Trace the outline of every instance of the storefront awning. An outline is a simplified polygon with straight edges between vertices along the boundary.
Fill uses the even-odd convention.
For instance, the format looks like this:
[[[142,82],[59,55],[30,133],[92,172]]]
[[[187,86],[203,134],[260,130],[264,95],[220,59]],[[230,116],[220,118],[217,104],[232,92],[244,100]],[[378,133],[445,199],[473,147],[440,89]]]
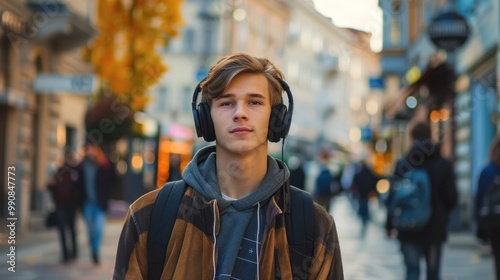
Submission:
[[[63,51],[67,51],[81,46],[97,34],[97,31],[88,20],[70,10],[61,1],[48,1],[30,0],[27,5],[34,13],[33,20],[30,24],[32,29],[31,33],[36,40],[42,40],[49,39],[52,45],[56,50]]]
[[[428,88],[430,101],[431,106],[441,107],[454,93],[453,89],[455,78],[454,69],[448,64],[443,62],[435,66],[429,65],[420,78],[408,86],[403,88],[398,95],[397,99],[386,107],[386,117],[393,120],[397,114],[406,106],[406,99],[410,96],[417,92],[417,91],[421,86],[425,86]]]

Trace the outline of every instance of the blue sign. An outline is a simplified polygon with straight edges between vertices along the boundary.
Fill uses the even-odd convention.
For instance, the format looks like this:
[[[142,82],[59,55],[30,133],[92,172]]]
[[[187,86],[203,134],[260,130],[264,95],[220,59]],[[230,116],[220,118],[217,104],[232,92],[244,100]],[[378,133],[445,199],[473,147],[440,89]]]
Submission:
[[[369,80],[369,85],[370,89],[383,89],[384,87],[384,81],[382,77],[370,77]]]
[[[200,81],[208,75],[208,70],[205,68],[199,68],[196,73],[196,79],[198,83]]]
[[[361,141],[366,143],[372,140],[373,140],[373,131],[370,126],[366,126],[361,128]]]

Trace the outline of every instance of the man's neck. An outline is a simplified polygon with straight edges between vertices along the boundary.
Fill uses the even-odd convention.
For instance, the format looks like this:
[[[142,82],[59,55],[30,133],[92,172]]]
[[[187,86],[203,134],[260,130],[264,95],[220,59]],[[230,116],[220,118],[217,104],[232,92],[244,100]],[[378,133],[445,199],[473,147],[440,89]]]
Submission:
[[[240,199],[254,192],[260,185],[267,172],[267,153],[253,153],[246,155],[240,155],[236,157],[232,155],[228,155],[224,153],[217,153],[216,161],[218,185],[222,193],[233,198]]]

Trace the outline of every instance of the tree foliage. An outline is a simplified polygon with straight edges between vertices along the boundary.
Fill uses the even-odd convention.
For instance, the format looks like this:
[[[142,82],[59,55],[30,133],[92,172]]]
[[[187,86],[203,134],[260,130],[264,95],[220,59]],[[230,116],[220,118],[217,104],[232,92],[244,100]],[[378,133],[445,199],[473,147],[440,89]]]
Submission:
[[[181,14],[181,8],[182,0],[98,0],[98,24],[99,34],[84,54],[94,67],[97,74],[101,81],[102,88],[107,88],[116,95],[118,99],[130,105],[131,109],[135,111],[144,109],[148,101],[148,89],[158,81],[162,74],[167,71],[167,67],[162,61],[157,49],[168,44],[169,39],[177,35],[178,30],[182,23]]]

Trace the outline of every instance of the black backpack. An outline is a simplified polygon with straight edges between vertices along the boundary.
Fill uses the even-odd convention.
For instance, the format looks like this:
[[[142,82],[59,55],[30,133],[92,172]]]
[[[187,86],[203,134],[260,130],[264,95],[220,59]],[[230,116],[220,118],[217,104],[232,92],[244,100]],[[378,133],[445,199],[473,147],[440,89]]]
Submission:
[[[169,182],[163,186],[156,199],[153,209],[148,236],[148,280],[159,279],[163,270],[165,259],[165,254],[167,247],[176,218],[178,209],[186,188],[186,183],[182,180],[173,182]],[[285,213],[287,238],[289,247],[291,265],[293,274],[302,277],[299,279],[308,279],[308,273],[304,273],[304,265],[310,266],[314,251],[314,227],[313,200],[310,194],[295,187],[291,187],[291,202],[290,213]],[[292,224],[291,220],[296,220]]]
[[[485,192],[482,203],[479,210],[479,222],[481,227],[485,229],[493,229],[500,228],[500,178],[495,177],[492,184],[491,184],[486,192]]]
[[[315,189],[315,195],[322,196],[328,196],[333,195],[332,185],[333,183],[333,177],[330,171],[330,170],[325,167],[323,167],[323,168],[317,176],[315,184],[316,184]]]

